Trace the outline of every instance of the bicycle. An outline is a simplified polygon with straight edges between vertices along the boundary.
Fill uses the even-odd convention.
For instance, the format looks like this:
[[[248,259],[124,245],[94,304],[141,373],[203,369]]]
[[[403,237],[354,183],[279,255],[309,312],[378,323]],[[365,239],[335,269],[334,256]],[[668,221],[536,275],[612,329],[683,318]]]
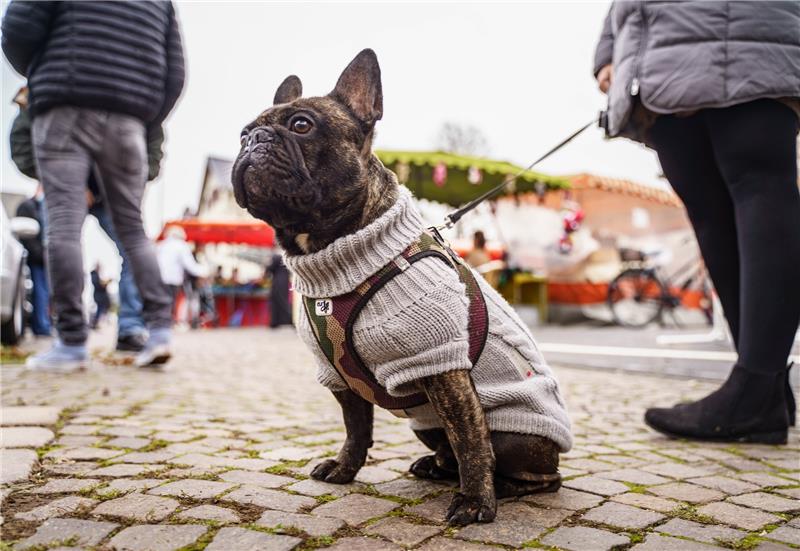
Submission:
[[[615,322],[622,326],[638,328],[644,327],[657,320],[663,324],[664,312],[670,313],[676,325],[683,326],[677,314],[693,284],[698,288],[699,294],[698,305],[703,313],[708,324],[712,324],[712,302],[710,285],[701,259],[694,258],[680,266],[675,272],[667,276],[662,275],[660,266],[653,262],[656,254],[621,248],[620,253],[628,265],[608,286],[607,302]],[[678,277],[686,273],[683,281]]]

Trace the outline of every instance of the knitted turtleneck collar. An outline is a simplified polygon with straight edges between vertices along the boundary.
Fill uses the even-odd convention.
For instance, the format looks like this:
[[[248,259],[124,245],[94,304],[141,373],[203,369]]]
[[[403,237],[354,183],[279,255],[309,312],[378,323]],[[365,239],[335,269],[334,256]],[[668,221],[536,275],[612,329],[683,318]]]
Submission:
[[[401,184],[397,202],[373,222],[354,233],[339,238],[322,250],[310,254],[285,256],[285,263],[293,275],[294,287],[301,295],[317,298],[337,296],[350,292],[397,256],[419,237],[424,228],[422,217],[413,202],[411,192]]]

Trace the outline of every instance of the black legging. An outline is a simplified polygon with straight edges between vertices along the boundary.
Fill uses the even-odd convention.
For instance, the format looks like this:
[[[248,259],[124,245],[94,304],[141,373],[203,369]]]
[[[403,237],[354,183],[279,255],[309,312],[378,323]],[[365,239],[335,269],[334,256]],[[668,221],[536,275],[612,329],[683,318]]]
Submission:
[[[658,154],[664,173],[684,203],[698,240],[701,251],[722,304],[739,356],[738,364],[752,370],[774,372],[785,368],[800,318],[800,195],[798,191],[797,150],[798,117],[787,105],[775,100],[764,99],[721,109],[704,109],[690,116],[660,116],[648,135]]]

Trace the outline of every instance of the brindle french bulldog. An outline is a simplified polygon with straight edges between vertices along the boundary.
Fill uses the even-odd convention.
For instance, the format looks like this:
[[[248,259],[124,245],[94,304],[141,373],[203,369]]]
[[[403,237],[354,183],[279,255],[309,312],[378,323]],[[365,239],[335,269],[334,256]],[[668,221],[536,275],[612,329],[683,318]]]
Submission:
[[[397,180],[370,151],[376,123],[383,115],[380,69],[374,51],[367,49],[358,54],[342,73],[333,91],[328,96],[303,98],[300,79],[293,75],[284,80],[275,94],[274,104],[244,128],[241,134],[241,150],[231,172],[236,201],[257,218],[267,221],[275,230],[278,241],[289,255],[300,255],[321,250],[341,236],[350,234],[374,221],[398,200]],[[460,492],[454,496],[446,515],[449,523],[456,525],[492,521],[496,514],[496,498],[559,489],[558,447],[548,439],[533,435],[490,431],[468,370],[458,370],[430,377],[419,383],[445,428],[415,431],[420,440],[435,453],[415,461],[410,471],[420,478],[460,480]],[[373,405],[349,390],[333,393],[342,407],[347,438],[337,458],[324,461],[311,472],[313,478],[334,483],[350,483],[364,464],[372,443]]]

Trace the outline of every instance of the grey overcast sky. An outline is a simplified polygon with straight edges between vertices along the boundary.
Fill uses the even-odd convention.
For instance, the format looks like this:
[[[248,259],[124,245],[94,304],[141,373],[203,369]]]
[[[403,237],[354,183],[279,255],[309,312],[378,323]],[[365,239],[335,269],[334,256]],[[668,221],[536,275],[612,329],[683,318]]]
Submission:
[[[376,147],[421,150],[434,148],[441,123],[451,121],[474,125],[487,135],[491,156],[525,165],[595,115],[605,104],[604,96],[597,91],[591,72],[594,48],[609,1],[514,3],[357,3],[177,2],[188,66],[187,84],[179,104],[167,122],[166,156],[160,179],[149,187],[144,213],[151,233],[159,227],[162,216],[177,217],[185,206],[196,206],[206,155],[231,158],[237,153],[239,129],[269,104],[276,88],[285,76],[294,73],[301,77],[306,95],[323,95],[331,90],[340,72],[358,51],[368,46],[377,52],[383,73],[384,117],[378,127]],[[626,140],[605,141],[599,129],[594,129],[538,168],[556,175],[586,171],[662,186],[655,154]],[[7,136],[16,108],[9,103],[22,80],[4,60],[2,68],[2,118],[3,130],[2,187],[9,190],[31,185],[11,164]]]

